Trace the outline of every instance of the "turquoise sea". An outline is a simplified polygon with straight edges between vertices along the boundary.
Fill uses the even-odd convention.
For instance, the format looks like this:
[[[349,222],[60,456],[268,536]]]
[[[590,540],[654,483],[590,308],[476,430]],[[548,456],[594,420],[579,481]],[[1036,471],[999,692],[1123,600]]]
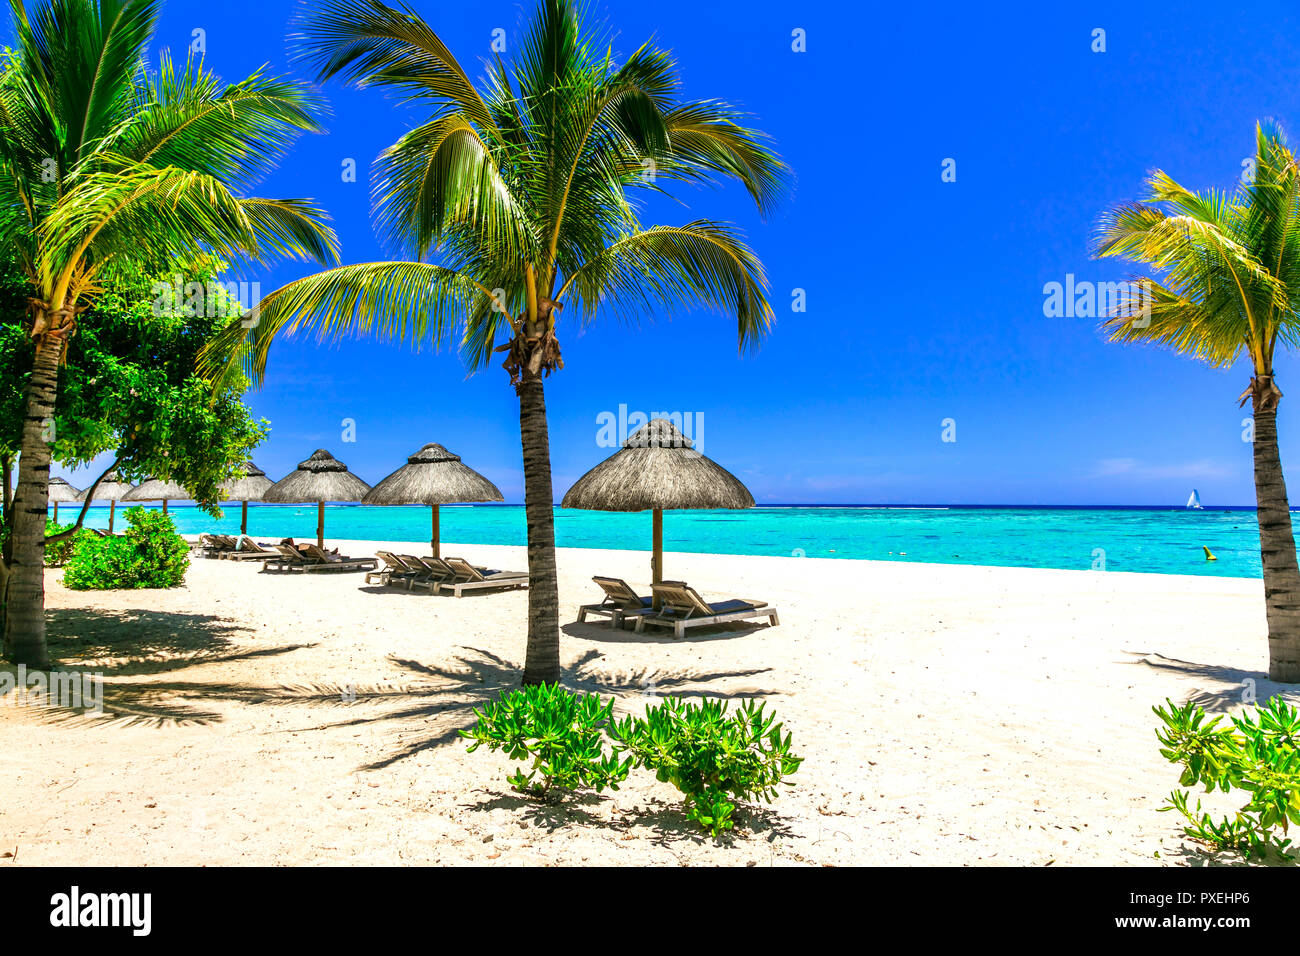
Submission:
[[[674,511],[665,514],[664,546],[667,551],[861,559],[1089,570],[1104,560],[1104,570],[1246,577],[1261,576],[1254,509],[954,507],[789,507],[760,507],[743,511]],[[428,542],[430,517],[428,508],[327,505],[325,539]],[[651,514],[574,511],[555,509],[558,546],[610,549],[650,550]],[[526,543],[524,511],[520,505],[443,506],[441,513],[442,540],[456,543],[522,545]],[[315,537],[316,507],[249,504],[249,532],[260,540]],[[172,505],[170,511],[181,534],[239,531],[240,507],[235,503],[220,521],[191,506]],[[108,508],[95,506],[88,514],[88,527],[107,528]],[[60,519],[75,517],[76,505],[61,507]],[[1206,561],[1201,546],[1208,546],[1219,560]]]

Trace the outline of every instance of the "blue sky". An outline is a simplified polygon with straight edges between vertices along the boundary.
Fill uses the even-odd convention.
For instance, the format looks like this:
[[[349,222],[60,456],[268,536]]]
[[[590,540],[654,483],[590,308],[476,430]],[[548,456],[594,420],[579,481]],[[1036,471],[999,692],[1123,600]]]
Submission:
[[[704,415],[704,451],[745,480],[760,503],[1181,504],[1195,485],[1206,504],[1253,504],[1250,453],[1235,400],[1249,377],[1244,366],[1221,372],[1160,351],[1104,344],[1093,319],[1043,316],[1045,282],[1122,280],[1128,270],[1088,256],[1097,215],[1110,204],[1139,196],[1144,173],[1159,166],[1193,188],[1230,185],[1253,150],[1254,121],[1272,115],[1300,135],[1300,32],[1290,4],[1030,4],[972,10],[931,4],[663,0],[595,3],[592,12],[616,31],[616,53],[628,54],[651,35],[676,54],[689,98],[724,98],[754,112],[796,174],[793,196],[765,223],[738,190],[677,191],[690,208],[664,202],[645,209],[647,223],[721,218],[741,225],[768,268],[777,323],[758,354],[738,355],[733,323],[714,315],[560,330],[566,367],[547,382],[556,495],[611,451],[596,444],[601,412],[670,410]],[[300,337],[272,350],[268,381],[248,402],[273,428],[255,460],[276,479],[319,446],[328,448],[373,483],[426,441],[440,441],[499,484],[509,501],[523,500],[516,400],[503,371],[494,367],[468,378],[457,356],[365,340],[324,347]],[[314,197],[331,212],[348,262],[384,258],[370,223],[369,163],[418,118],[379,93],[329,84],[329,134],[303,139],[259,194]],[[206,65],[231,82],[264,65],[291,73],[284,34],[295,5],[280,0],[222,3],[170,0],[150,60],[165,46],[181,58],[196,29],[205,31]],[[532,4],[415,2],[475,75],[498,27],[512,43]],[[1279,360],[1283,463],[1300,462],[1300,384],[1289,386],[1297,363]],[[269,290],[309,268],[295,264],[243,275]],[[356,159],[358,182],[342,182],[342,162]],[[956,161],[956,182],[941,182],[941,163]],[[806,290],[806,312],[791,310],[794,289]],[[956,442],[942,442],[943,420],[955,420]],[[795,29],[806,31],[806,53],[791,50]],[[1097,28],[1105,30],[1105,53],[1090,50]],[[344,442],[345,419],[355,421],[355,442]]]

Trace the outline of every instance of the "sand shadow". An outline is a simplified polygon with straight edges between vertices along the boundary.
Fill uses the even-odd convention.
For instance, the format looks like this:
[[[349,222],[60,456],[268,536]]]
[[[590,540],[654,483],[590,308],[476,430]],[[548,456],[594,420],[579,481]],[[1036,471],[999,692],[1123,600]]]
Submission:
[[[738,639],[769,627],[766,623],[736,622],[688,629],[682,638],[675,638],[671,628],[649,628],[639,633],[629,628],[615,628],[606,623],[581,623],[574,621],[560,627],[564,634],[595,642],[621,644],[684,644],[700,642],[714,642]]]
[[[458,598],[450,592],[432,591],[428,588],[418,587],[408,590],[403,586],[362,585],[358,590],[367,594],[386,595],[403,598],[412,597],[463,600],[473,598],[498,597],[507,593],[519,592],[526,593],[527,589],[513,588],[467,590]]]
[[[588,811],[613,796],[609,793],[598,794],[590,791],[567,793],[551,802],[544,802],[513,791],[507,792],[480,790],[492,799],[460,805],[475,813],[503,809],[516,811],[523,819],[552,833],[574,824],[636,835],[638,830],[649,829],[652,833],[649,841],[664,848],[683,841],[699,845],[711,844],[721,847],[734,847],[738,838],[772,840],[796,835],[779,813],[769,808],[747,804],[738,804],[733,814],[735,828],[714,838],[688,817],[679,803],[671,803],[655,798],[649,799],[644,807],[617,810],[611,820]]]
[[[497,809],[514,810],[520,818],[552,834],[573,824],[584,826],[608,826],[608,822],[591,812],[588,808],[602,804],[603,795],[592,792],[567,793],[548,801],[535,799],[513,791],[505,793],[487,790],[479,790],[474,792],[490,794],[491,799],[470,803],[461,803],[462,807],[473,812],[487,812]]]
[[[1271,681],[1264,672],[1172,659],[1153,652],[1126,652],[1134,659],[1128,663],[1200,678],[1219,685],[1208,689],[1198,688],[1186,696],[1184,700],[1198,705],[1208,712],[1224,713],[1239,705],[1263,704],[1275,696],[1281,696],[1293,703],[1300,703],[1300,693],[1295,686]]]
[[[358,770],[379,770],[425,751],[465,741],[459,733],[474,724],[474,711],[497,698],[501,693],[518,687],[522,664],[480,648],[464,647],[449,662],[432,664],[390,655],[389,661],[410,676],[409,682],[376,688],[325,683],[299,688],[282,688],[262,703],[312,703],[336,706],[379,703],[397,704],[378,713],[366,711],[322,724],[289,728],[285,732],[382,725],[392,726],[396,742],[388,754],[360,766]],[[564,685],[576,691],[615,698],[615,714],[638,712],[661,695],[731,698],[763,697],[775,691],[759,687],[718,691],[707,686],[717,681],[756,676],[770,671],[766,668],[703,672],[663,667],[613,672],[596,665],[604,656],[594,649],[582,656],[563,676]]]
[[[1203,845],[1187,837],[1177,848],[1162,850],[1162,858],[1166,860],[1176,860],[1180,865],[1205,868],[1289,868],[1300,865],[1300,848],[1291,847],[1283,854],[1271,852],[1265,857],[1248,858],[1233,850],[1219,849]]]
[[[91,611],[73,608],[47,611],[47,638],[52,656],[58,662],[47,674],[52,688],[74,677],[79,691],[76,701],[58,691],[35,703],[31,712],[45,720],[77,726],[146,724],[154,726],[216,723],[222,715],[194,700],[255,700],[275,694],[273,690],[226,682],[148,680],[136,682],[128,678],[157,676],[188,669],[276,656],[312,646],[308,644],[291,644],[257,648],[235,644],[238,639],[246,642],[255,631],[217,616],[136,609]],[[6,666],[3,672],[12,675],[17,669]]]

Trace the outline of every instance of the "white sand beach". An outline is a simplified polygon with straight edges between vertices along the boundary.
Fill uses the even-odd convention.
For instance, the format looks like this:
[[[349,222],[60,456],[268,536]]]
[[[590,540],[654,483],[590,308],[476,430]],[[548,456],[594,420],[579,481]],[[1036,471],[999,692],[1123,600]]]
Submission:
[[[543,807],[512,793],[504,779],[511,762],[484,750],[469,755],[455,731],[471,723],[470,709],[515,683],[524,654],[526,591],[455,598],[364,586],[361,574],[272,576],[233,562],[196,559],[184,587],[168,591],[71,592],[47,571],[51,650],[64,664],[104,673],[106,715],[92,718],[0,700],[0,748],[8,756],[0,821],[0,865],[389,864],[687,864],[1183,865],[1207,860],[1170,815],[1157,813],[1178,774],[1155,750],[1153,703],[1195,698],[1218,710],[1237,705],[1249,679],[1260,699],[1270,696],[1261,582],[1243,579],[672,553],[665,568],[712,597],[759,597],[781,608],[781,626],[710,629],[677,641],[661,630],[639,635],[575,621],[578,604],[599,599],[590,575],[612,573],[644,589],[649,557],[643,551],[559,550],[563,664],[571,687],[616,697],[618,712],[637,712],[658,694],[767,699],[791,732],[804,765],[773,806],[741,815],[738,831],[716,843],[694,830],[677,809],[677,791],[636,770],[620,791]],[[443,551],[506,568],[525,568],[523,548],[446,545]],[[355,556],[386,545],[330,541]]]

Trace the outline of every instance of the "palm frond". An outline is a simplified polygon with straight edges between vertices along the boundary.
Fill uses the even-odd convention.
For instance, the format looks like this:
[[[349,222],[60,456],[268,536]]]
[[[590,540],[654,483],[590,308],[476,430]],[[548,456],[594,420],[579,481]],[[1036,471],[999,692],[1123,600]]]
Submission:
[[[230,326],[199,358],[202,373],[217,377],[235,354],[246,360],[245,373],[254,384],[262,382],[271,345],[278,334],[293,335],[301,331],[314,332],[321,341],[366,335],[411,344],[425,343],[438,347],[452,342],[466,315],[492,293],[481,284],[457,271],[429,264],[409,262],[374,262],[342,266],[296,280],[264,297],[252,316]],[[242,354],[235,344],[246,336],[249,349]]]
[[[1257,374],[1271,374],[1275,344],[1300,341],[1300,246],[1300,180],[1295,161],[1275,123],[1258,125],[1255,174],[1231,195],[1218,191],[1193,192],[1160,170],[1148,176],[1148,202],[1116,206],[1101,217],[1096,254],[1100,257],[1119,257],[1148,266],[1153,274],[1141,279],[1150,295],[1140,311],[1130,301],[1104,324],[1111,341],[1154,343],[1222,367],[1244,354],[1249,356]]]
[[[163,54],[160,74],[140,87],[139,98],[129,119],[111,141],[112,150],[137,162],[160,166],[173,165],[248,186],[273,169],[299,133],[324,131],[316,118],[326,110],[323,98],[294,82],[256,73],[241,82],[225,85],[191,58],[178,73],[169,55]]]
[[[448,101],[482,128],[494,129],[491,115],[470,78],[441,38],[409,6],[391,7],[377,0],[327,0],[313,6],[296,22],[296,32],[289,37],[298,57],[313,65],[321,82],[335,76],[359,86],[377,85],[394,87],[409,97]]]
[[[737,319],[739,347],[752,346],[769,328],[773,314],[766,296],[766,280],[758,258],[731,226],[703,220],[676,227],[658,226],[615,240],[605,251],[571,274],[560,294],[574,302],[578,316],[585,322],[593,321],[598,309],[612,311],[629,320],[657,305],[673,314],[701,304]]]
[[[484,243],[520,258],[534,257],[539,243],[529,219],[503,178],[479,133],[462,113],[440,116],[409,132],[380,155],[375,199],[379,226],[393,245],[423,259],[453,224],[466,227]]]

